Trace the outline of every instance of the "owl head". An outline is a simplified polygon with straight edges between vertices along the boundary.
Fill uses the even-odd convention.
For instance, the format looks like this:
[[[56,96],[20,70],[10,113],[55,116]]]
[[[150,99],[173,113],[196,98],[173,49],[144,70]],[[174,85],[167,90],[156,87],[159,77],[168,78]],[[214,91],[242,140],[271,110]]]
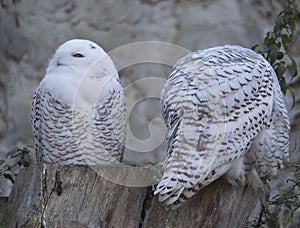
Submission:
[[[81,69],[86,69],[102,57],[106,55],[106,54],[102,48],[92,41],[80,39],[74,39],[66,42],[61,45],[56,51],[54,55],[51,60],[47,69],[47,73],[59,70],[71,70],[80,68]]]

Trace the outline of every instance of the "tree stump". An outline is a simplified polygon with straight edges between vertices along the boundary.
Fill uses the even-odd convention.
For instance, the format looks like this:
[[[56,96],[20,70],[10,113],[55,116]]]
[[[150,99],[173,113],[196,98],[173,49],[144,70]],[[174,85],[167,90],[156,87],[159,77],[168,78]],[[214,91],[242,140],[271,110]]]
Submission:
[[[41,165],[37,165],[22,170],[18,176],[8,200],[0,213],[2,227],[108,227],[112,228],[123,227],[217,227],[245,227],[248,216],[250,215],[259,199],[259,193],[249,188],[242,188],[233,187],[221,178],[202,190],[181,207],[175,210],[168,210],[157,202],[157,196],[153,197],[152,186],[146,187],[127,187],[113,183],[103,177],[90,168],[82,166],[66,167],[58,168],[53,165],[45,165],[46,169]],[[115,175],[125,175],[120,173]]]

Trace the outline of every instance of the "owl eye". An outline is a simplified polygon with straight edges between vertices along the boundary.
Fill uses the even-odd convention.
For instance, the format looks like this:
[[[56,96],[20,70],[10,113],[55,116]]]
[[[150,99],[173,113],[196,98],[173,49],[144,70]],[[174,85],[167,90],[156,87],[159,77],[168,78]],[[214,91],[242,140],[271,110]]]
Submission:
[[[83,58],[85,56],[80,53],[75,53],[71,55],[74,57],[79,58]]]

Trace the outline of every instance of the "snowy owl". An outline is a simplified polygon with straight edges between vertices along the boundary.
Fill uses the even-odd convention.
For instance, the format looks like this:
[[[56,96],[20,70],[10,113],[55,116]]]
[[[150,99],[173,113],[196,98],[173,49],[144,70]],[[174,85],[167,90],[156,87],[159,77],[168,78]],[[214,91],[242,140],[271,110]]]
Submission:
[[[31,118],[35,141],[35,146],[38,160],[45,163],[54,163],[60,166],[69,165],[92,165],[117,163],[121,160],[125,141],[125,99],[123,89],[119,80],[118,74],[110,58],[103,49],[95,43],[88,40],[75,39],[66,42],[59,47],[50,61],[45,76],[41,82],[33,97]]]
[[[164,167],[164,174],[154,193],[159,195],[159,201],[163,202],[173,208],[179,207],[182,203],[195,194],[202,188],[225,174],[226,179],[233,184],[262,184],[262,180],[276,173],[278,168],[288,156],[289,121],[281,90],[275,72],[267,61],[260,55],[251,50],[237,46],[227,45],[208,49],[196,51],[189,54],[177,62],[166,82],[161,95],[161,100],[163,107],[163,114],[167,128],[167,137],[168,147],[167,156]]]

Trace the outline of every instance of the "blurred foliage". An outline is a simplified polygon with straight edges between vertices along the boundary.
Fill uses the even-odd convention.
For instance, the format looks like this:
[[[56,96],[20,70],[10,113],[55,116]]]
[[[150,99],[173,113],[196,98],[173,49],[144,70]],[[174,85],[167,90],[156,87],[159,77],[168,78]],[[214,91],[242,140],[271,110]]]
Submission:
[[[299,218],[300,214],[300,166],[296,164],[288,164],[289,169],[288,172],[290,174],[287,179],[281,182],[277,188],[271,190],[270,197],[261,204],[261,209],[259,215],[253,221],[249,221],[249,223],[247,227],[264,228],[270,227],[274,228],[289,227],[294,227],[296,222],[299,228],[300,224]]]
[[[28,167],[30,164],[30,151],[27,147],[21,148],[18,147],[8,152],[5,159],[0,159],[0,175],[14,183],[15,178],[19,171],[21,167]]]
[[[285,94],[289,88],[286,81],[287,76],[290,76],[291,80],[298,76],[296,61],[290,53],[290,48],[295,38],[295,33],[298,13],[297,10],[296,0],[285,0],[282,5],[283,9],[279,14],[276,19],[274,27],[271,32],[267,32],[263,43],[253,46],[252,49],[263,56],[263,57],[269,61],[277,75],[283,93]],[[257,218],[249,224],[252,227],[273,227],[271,228],[287,227],[295,218],[295,213],[300,213],[300,167],[296,164],[292,164],[293,169],[288,171],[291,173],[292,177],[285,182],[277,191],[277,193],[263,202],[261,210]],[[291,90],[293,98],[293,106],[295,103],[295,97]],[[300,228],[300,220],[298,226]]]
[[[297,9],[296,0],[285,0],[283,3],[283,9],[276,18],[275,25],[272,31],[267,33],[264,40],[262,44],[253,45],[252,49],[263,56],[263,57],[269,61],[276,73],[282,90],[285,95],[288,88],[285,75],[287,74],[291,76],[291,79],[295,78],[298,74],[296,61],[290,53],[290,47],[294,39],[295,35],[297,16],[298,14]]]

